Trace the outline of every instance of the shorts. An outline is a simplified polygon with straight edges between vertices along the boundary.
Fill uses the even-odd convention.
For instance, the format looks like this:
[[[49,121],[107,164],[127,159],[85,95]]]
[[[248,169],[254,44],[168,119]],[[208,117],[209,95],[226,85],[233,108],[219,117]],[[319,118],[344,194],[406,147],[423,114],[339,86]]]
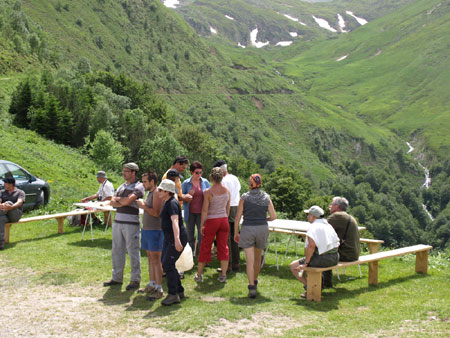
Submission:
[[[146,230],[142,229],[141,232],[141,249],[148,251],[162,251],[163,247],[164,237],[163,231],[161,230]]]
[[[239,244],[238,242],[239,247],[246,249],[247,248],[255,247],[259,249],[264,250],[266,247],[269,234],[269,229],[267,225],[261,225],[259,226],[242,226],[240,234]]]

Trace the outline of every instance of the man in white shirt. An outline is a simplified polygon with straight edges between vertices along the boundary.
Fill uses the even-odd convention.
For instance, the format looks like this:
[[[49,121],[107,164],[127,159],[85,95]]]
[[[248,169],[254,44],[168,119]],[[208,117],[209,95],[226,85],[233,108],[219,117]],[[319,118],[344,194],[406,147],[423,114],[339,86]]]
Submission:
[[[103,171],[97,171],[97,180],[100,185],[98,190],[96,194],[84,198],[80,201],[84,203],[92,200],[96,200],[100,202],[103,201],[111,200],[115,192],[114,187],[111,182],[107,178],[107,174]],[[101,224],[101,222],[94,213],[92,213],[93,223],[95,225]],[[112,224],[112,220],[109,216],[109,212],[105,212],[105,223],[108,219],[109,226],[113,225]]]
[[[291,270],[296,279],[303,283],[306,288],[306,281],[307,283],[306,275],[298,273],[308,266],[315,267],[328,267],[336,265],[339,260],[338,248],[339,246],[339,239],[333,227],[324,218],[324,210],[318,206],[313,206],[309,209],[304,211],[307,215],[308,222],[311,223],[306,235],[305,246],[305,257],[299,260],[293,261],[290,265]],[[301,296],[306,298],[306,292]]]
[[[229,260],[228,271],[240,271],[240,253],[238,244],[234,240],[234,224],[235,218],[239,203],[240,197],[240,192],[241,186],[238,178],[234,175],[229,173],[227,169],[227,163],[223,160],[219,160],[214,163],[213,167],[219,167],[223,170],[224,176],[222,182],[228,189],[230,192],[230,212],[228,217],[230,228],[228,244],[229,250]]]

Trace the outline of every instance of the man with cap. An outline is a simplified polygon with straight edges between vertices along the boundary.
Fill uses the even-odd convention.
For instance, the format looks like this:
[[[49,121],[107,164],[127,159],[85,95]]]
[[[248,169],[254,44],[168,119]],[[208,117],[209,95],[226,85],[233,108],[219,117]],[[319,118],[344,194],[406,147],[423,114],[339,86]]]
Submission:
[[[304,211],[307,215],[308,222],[311,223],[306,235],[305,246],[305,257],[299,260],[294,261],[290,264],[290,268],[295,278],[304,284],[305,288],[307,280],[305,275],[303,273],[303,269],[308,266],[315,267],[328,267],[336,265],[339,260],[338,248],[339,244],[339,239],[333,227],[324,218],[324,210],[318,206],[313,206],[309,209]],[[306,292],[301,295],[306,299]]]
[[[223,160],[219,160],[214,163],[213,167],[219,167],[222,169],[224,176],[222,182],[225,186],[230,192],[231,197],[230,202],[230,212],[228,218],[230,229],[228,242],[229,252],[229,261],[228,270],[239,271],[240,269],[240,255],[238,243],[234,241],[235,230],[234,224],[239,203],[240,199],[240,193],[241,185],[239,179],[234,175],[228,172],[227,167],[227,163]]]
[[[176,157],[172,165],[163,176],[162,180],[167,179],[165,178],[172,179],[168,175],[170,171],[173,179],[176,186],[176,193],[181,209],[183,210],[183,201],[189,202],[192,200],[192,196],[189,194],[182,194],[181,181],[183,177],[181,176],[185,171],[187,167],[189,162],[185,156],[181,154],[181,156]],[[170,170],[174,170],[179,173],[178,174],[177,178],[175,172]]]
[[[92,200],[103,201],[111,200],[114,194],[114,187],[112,183],[107,179],[107,174],[103,171],[98,171],[96,176],[97,178],[97,182],[100,184],[99,189],[96,194],[84,198],[80,201],[85,203]],[[101,224],[101,222],[93,212],[92,214],[93,222],[97,225]],[[111,226],[112,221],[109,216],[109,212],[108,211],[104,213],[105,217],[105,223],[107,219],[109,224]]]
[[[123,284],[123,275],[127,251],[130,258],[131,272],[130,283],[127,285],[126,290],[139,289],[141,279],[140,258],[140,231],[139,208],[136,200],[143,198],[145,190],[143,184],[139,182],[136,176],[139,169],[138,165],[131,162],[123,165],[123,177],[125,181],[117,190],[116,194],[111,199],[110,205],[116,208],[116,213],[113,226],[112,251],[112,263],[113,267],[111,280],[104,283],[104,287]]]
[[[16,188],[15,183],[15,179],[12,177],[7,177],[3,179],[4,185],[4,189],[0,190],[0,250],[4,250],[4,238],[5,224],[11,222],[17,222],[21,218],[23,210],[22,211],[22,206],[25,200],[25,193],[23,190]]]

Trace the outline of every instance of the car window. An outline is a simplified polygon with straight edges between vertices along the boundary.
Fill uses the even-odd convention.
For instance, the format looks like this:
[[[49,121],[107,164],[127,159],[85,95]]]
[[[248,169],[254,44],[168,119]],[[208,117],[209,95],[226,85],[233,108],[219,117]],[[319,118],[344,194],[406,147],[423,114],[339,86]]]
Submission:
[[[4,165],[2,164],[0,164],[0,179],[6,178],[7,177],[6,175],[8,171]]]
[[[5,173],[5,177],[12,177],[16,180],[27,180],[29,179],[29,175],[27,173],[17,166],[12,164],[5,164],[7,168],[7,172]]]

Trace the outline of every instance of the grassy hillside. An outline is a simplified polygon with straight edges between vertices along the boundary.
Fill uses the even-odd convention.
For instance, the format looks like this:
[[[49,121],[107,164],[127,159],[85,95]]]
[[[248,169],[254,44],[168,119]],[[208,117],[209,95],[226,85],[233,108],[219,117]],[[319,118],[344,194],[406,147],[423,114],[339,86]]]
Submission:
[[[450,6],[440,1],[418,1],[399,11],[374,21],[350,34],[319,43],[300,55],[289,60],[280,68],[282,72],[290,77],[298,79],[300,86],[311,95],[321,98],[371,123],[391,129],[406,140],[414,140],[422,150],[427,148],[443,157],[447,155],[450,147],[450,140],[447,136],[447,130],[450,123],[450,116],[448,108],[448,88],[450,88],[450,63],[446,52],[450,44],[449,31]],[[336,61],[343,56],[347,56],[341,61]],[[430,159],[434,156],[430,153]]]

